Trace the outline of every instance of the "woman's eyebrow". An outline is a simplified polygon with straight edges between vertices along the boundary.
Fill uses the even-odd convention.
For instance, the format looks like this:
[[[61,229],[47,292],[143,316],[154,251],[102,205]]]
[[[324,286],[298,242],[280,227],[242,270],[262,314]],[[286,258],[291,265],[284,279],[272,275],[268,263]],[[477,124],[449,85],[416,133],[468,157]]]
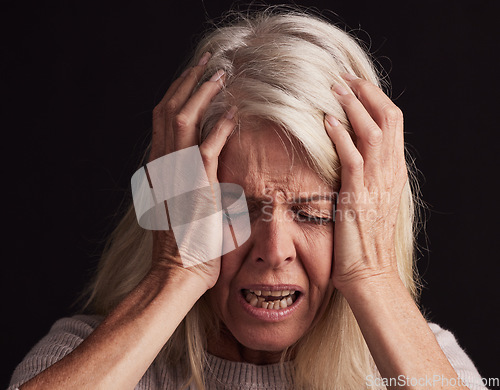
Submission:
[[[246,198],[248,203],[269,203],[274,199],[271,197],[267,196],[255,196],[247,195]]]
[[[294,196],[294,194],[290,194],[293,195],[287,198],[290,199],[286,202],[293,203],[307,203],[321,201],[327,201],[333,203],[336,199],[336,194],[334,191],[333,193],[315,194],[305,194],[303,193],[298,196]],[[246,195],[247,202],[255,204],[262,203],[269,203],[273,201],[273,198],[269,196],[264,196]]]
[[[336,194],[337,193],[334,192],[330,193],[318,194],[314,194],[308,195],[302,194],[295,198],[293,198],[293,202],[298,203],[306,203],[325,200],[330,202],[334,202],[336,198]]]

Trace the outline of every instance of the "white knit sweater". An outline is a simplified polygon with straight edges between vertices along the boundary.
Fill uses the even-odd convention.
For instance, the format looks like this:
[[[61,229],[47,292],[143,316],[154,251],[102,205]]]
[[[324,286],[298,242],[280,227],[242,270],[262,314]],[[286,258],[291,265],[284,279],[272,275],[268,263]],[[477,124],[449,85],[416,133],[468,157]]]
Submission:
[[[15,370],[8,390],[15,390],[21,385],[74,350],[100,323],[103,317],[79,315],[71,318],[63,318],[55,323],[48,334],[40,341],[33,348]],[[208,390],[228,390],[232,389],[247,390],[284,390],[293,389],[292,366],[286,362],[282,373],[279,364],[265,365],[256,365],[229,361],[207,354],[206,385]],[[480,376],[473,363],[457,343],[452,333],[442,329],[437,324],[429,324],[439,344],[459,376],[468,386],[472,390],[482,390],[486,389],[482,384]],[[177,390],[181,388],[182,379],[178,368],[172,368],[162,367],[153,363],[137,385],[135,390],[155,390],[160,389]]]

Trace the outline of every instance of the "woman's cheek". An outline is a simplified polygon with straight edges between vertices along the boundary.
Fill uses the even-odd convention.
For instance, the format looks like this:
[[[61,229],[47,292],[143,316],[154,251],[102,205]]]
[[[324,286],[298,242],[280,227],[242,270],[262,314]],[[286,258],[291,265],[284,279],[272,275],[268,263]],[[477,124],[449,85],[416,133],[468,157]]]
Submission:
[[[324,275],[325,272],[329,274],[333,265],[333,223],[326,225],[319,225],[309,226],[304,232],[304,244],[302,245],[304,248],[301,258],[303,259],[304,267],[311,267],[318,270],[318,272]]]

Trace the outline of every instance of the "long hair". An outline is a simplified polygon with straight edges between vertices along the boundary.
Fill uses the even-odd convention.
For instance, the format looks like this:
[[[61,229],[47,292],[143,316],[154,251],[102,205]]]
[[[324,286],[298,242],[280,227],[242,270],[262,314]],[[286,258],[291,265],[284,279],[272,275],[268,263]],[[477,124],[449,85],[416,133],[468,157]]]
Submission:
[[[332,93],[331,86],[337,83],[349,88],[340,76],[340,72],[349,72],[380,86],[383,80],[369,54],[355,38],[339,28],[317,16],[291,9],[270,8],[259,12],[246,14],[234,13],[221,24],[205,35],[196,48],[189,66],[195,65],[206,51],[212,54],[198,87],[220,68],[226,73],[225,87],[213,100],[203,116],[200,127],[200,143],[204,140],[220,116],[233,105],[238,106],[238,118],[258,118],[269,121],[279,126],[289,139],[297,141],[301,146],[306,159],[321,178],[336,190],[340,188],[340,160],[324,128],[324,113],[333,114],[346,127],[354,139],[354,133],[343,109]],[[347,300],[335,290],[322,317],[294,346],[294,382],[297,389],[329,389],[334,382],[336,388],[349,389],[364,388],[367,375],[379,375]],[[90,288],[88,304],[97,313],[106,315],[138,284],[151,267],[152,247],[152,235],[138,226],[132,205],[109,238],[100,262],[97,274]],[[203,296],[194,306],[174,333],[157,358],[163,364],[182,364],[186,386],[192,382],[199,390],[204,389],[204,372],[206,341],[210,332],[218,333],[218,321],[211,313]],[[398,270],[401,279],[414,298],[418,298],[418,280],[414,263],[417,193],[411,167],[408,162],[410,179],[403,191],[396,226],[395,241]],[[288,358],[287,351],[283,353],[282,361]]]

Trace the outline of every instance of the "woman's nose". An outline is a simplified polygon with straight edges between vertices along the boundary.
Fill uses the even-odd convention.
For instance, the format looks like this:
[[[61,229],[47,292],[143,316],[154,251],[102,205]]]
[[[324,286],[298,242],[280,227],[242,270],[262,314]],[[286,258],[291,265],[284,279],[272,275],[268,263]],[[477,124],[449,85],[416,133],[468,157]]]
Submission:
[[[272,215],[258,221],[252,230],[253,238],[253,245],[251,255],[252,260],[258,263],[265,264],[273,268],[278,268],[291,262],[296,259],[296,252],[291,223],[283,216],[273,213]]]

